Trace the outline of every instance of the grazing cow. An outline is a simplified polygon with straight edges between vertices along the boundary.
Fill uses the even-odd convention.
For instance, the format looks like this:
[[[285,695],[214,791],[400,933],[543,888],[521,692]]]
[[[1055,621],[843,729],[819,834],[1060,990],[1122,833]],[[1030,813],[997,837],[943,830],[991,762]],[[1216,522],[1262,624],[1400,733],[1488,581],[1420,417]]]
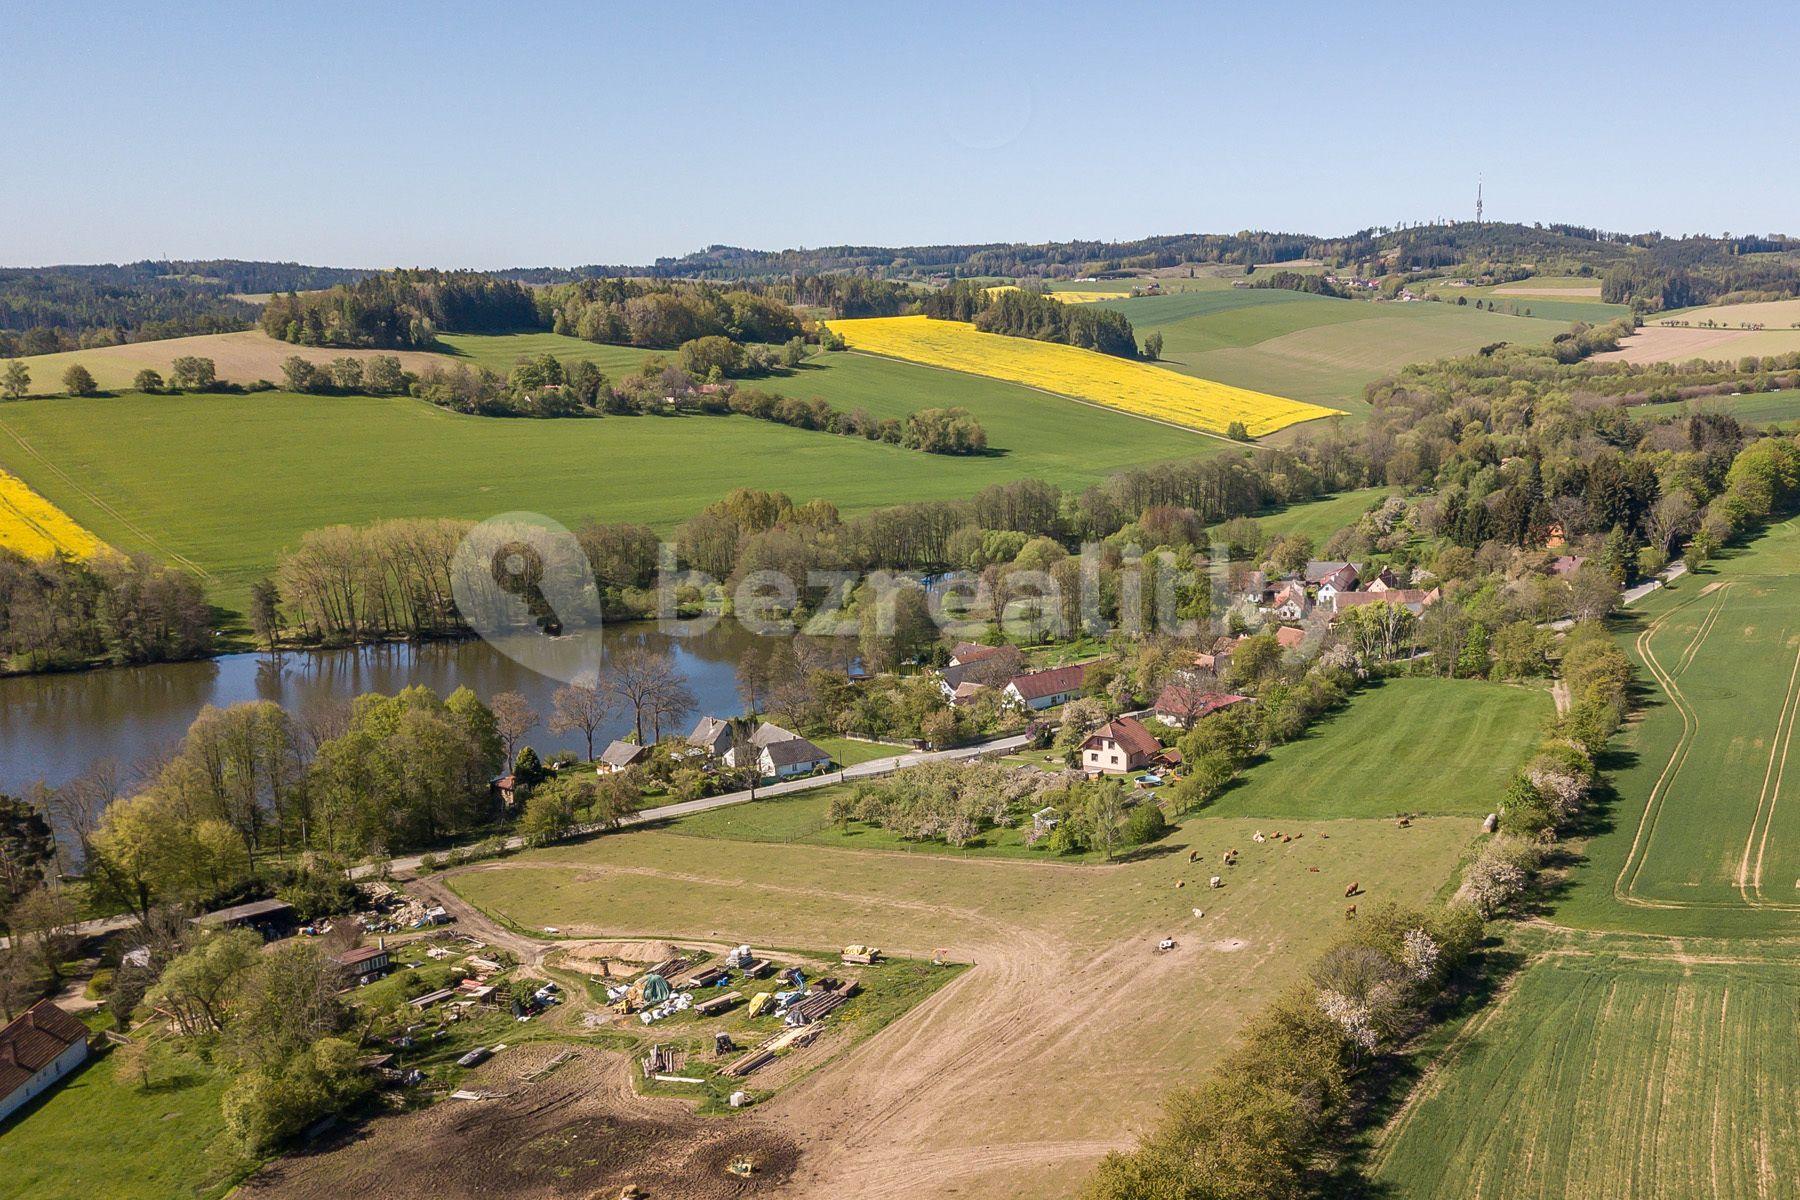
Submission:
[[[1219,888],[1223,886],[1222,877],[1215,875],[1210,878],[1209,886],[1213,888]]]
[[[1348,906],[1345,911],[1345,917],[1347,920],[1355,918],[1357,914],[1357,906],[1353,904]]]
[[[1359,893],[1360,889],[1357,882],[1352,882],[1344,893],[1346,897],[1354,897]]]

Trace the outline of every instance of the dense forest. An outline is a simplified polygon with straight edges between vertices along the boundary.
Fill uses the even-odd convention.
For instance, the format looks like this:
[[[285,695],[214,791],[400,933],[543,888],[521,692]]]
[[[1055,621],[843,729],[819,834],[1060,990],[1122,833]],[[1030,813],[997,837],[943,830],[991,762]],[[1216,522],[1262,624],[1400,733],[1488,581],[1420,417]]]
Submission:
[[[212,615],[199,580],[184,572],[141,557],[128,559],[109,555],[86,561],[63,559],[35,562],[0,548],[0,664],[21,671],[45,671],[102,663],[117,665],[188,659],[208,653],[212,644]]]
[[[667,349],[707,336],[723,336],[736,342],[779,343],[802,334],[800,321],[784,298],[748,288],[722,289],[706,283],[644,281],[620,278],[600,278],[544,289],[537,296],[540,322],[559,333],[601,343]]]
[[[237,261],[144,261],[129,264],[69,265],[34,268],[0,268],[0,357],[52,352],[137,341],[244,329],[256,319],[256,306],[236,296],[292,288],[322,288],[362,277],[366,272],[292,264]]]
[[[271,336],[301,345],[394,348],[430,346],[439,332],[506,332],[540,327],[538,312],[531,291],[516,282],[473,271],[399,270],[381,273],[324,291],[301,294],[293,290],[271,297],[261,316],[262,329]]]

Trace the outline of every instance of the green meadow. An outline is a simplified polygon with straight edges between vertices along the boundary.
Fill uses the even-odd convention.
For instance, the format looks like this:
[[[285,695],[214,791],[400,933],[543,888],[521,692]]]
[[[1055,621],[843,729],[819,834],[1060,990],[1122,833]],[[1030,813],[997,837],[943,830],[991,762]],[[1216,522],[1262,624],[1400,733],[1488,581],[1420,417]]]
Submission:
[[[1800,989],[1793,962],[1717,962],[1698,970],[1679,956],[1651,957],[1554,953],[1527,967],[1510,991],[1476,1015],[1449,1047],[1386,1132],[1374,1158],[1378,1194],[1400,1200],[1556,1200],[1577,1196],[1593,1200],[1748,1200],[1793,1195],[1800,1172],[1800,1116],[1791,1100],[1800,1054],[1793,1027]]]
[[[1562,924],[1676,935],[1791,935],[1800,929],[1800,807],[1796,776],[1787,775],[1800,690],[1800,522],[1789,520],[1756,541],[1635,604],[1619,621],[1620,635],[1644,686],[1640,710],[1606,763],[1615,792],[1605,826],[1586,846],[1569,896],[1553,912]]]
[[[1298,503],[1257,515],[1255,519],[1266,534],[1272,537],[1299,534],[1312,538],[1316,549],[1322,548],[1332,535],[1344,527],[1355,524],[1363,515],[1389,495],[1392,490],[1384,486],[1353,490],[1315,500]]]
[[[1511,774],[1529,758],[1554,710],[1547,690],[1466,680],[1399,678],[1369,688],[1337,712],[1318,721],[1301,740],[1274,748],[1203,812],[1208,816],[1298,820],[1393,817],[1399,814],[1478,817],[1498,809]]]
[[[1368,411],[1361,397],[1366,384],[1409,363],[1465,354],[1495,342],[1543,342],[1565,329],[1567,321],[1527,318],[1431,302],[1403,303],[1340,299],[1284,290],[1224,287],[1102,303],[1128,315],[1140,339],[1155,331],[1164,335],[1163,365],[1189,374],[1345,410],[1355,415]]]
[[[1635,418],[1648,419],[1692,413],[1724,413],[1752,426],[1781,425],[1800,420],[1800,390],[1776,391],[1712,397],[1689,401],[1677,401],[1631,406],[1626,411]]]
[[[942,456],[735,416],[643,416],[553,420],[485,418],[451,413],[410,398],[309,396],[282,392],[32,399],[0,406],[0,463],[120,549],[194,564],[210,576],[218,602],[241,607],[249,585],[309,528],[406,516],[482,518],[513,510],[538,511],[572,526],[587,517],[644,522],[666,531],[736,487],[762,487],[834,502],[847,513],[905,501],[967,497],[990,483],[1029,477],[1080,488],[1130,466],[1220,452],[1220,441],[1000,382],[852,354],[832,354],[761,386],[887,417],[926,407],[962,405],[985,424],[994,453],[972,457]],[[647,353],[538,334],[445,340],[456,355],[501,370],[522,354],[588,355],[613,374],[631,370]]]

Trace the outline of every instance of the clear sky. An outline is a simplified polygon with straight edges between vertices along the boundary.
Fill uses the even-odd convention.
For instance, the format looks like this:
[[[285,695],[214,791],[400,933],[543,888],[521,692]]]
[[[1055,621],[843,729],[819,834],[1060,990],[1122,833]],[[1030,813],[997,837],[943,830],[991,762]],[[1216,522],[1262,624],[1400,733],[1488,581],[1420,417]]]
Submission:
[[[0,265],[236,256],[352,266],[636,263],[717,243],[758,247],[1038,240],[1264,228],[1320,233],[1472,213],[1477,176],[1485,178],[1489,219],[1567,221],[1633,231],[1800,233],[1794,46],[1800,45],[1800,7],[1788,5],[1262,3],[1140,5],[1119,3],[553,4],[237,3],[11,4],[0,25]]]

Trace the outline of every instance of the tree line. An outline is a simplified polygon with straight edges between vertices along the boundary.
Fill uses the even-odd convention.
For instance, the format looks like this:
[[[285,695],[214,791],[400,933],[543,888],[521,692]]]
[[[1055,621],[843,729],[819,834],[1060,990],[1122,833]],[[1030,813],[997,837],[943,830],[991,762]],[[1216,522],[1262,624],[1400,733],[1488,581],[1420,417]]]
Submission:
[[[194,658],[210,651],[213,616],[200,582],[188,573],[141,555],[128,557],[109,554],[82,561],[64,557],[35,561],[0,547],[0,661],[9,671],[45,671],[95,664],[126,665]]]
[[[259,324],[268,336],[302,345],[389,348],[419,348],[433,345],[439,332],[508,332],[542,327],[531,291],[519,283],[478,272],[405,269],[379,273],[318,292],[291,291],[271,297],[264,307]]]
[[[1056,342],[1128,358],[1140,357],[1137,342],[1129,320],[1120,312],[1099,305],[1065,304],[1041,292],[1023,289],[994,289],[974,282],[957,281],[925,296],[920,307],[927,317],[968,322],[985,332]]]
[[[680,281],[650,281],[620,278],[597,278],[545,289],[537,297],[544,324],[556,332],[594,342],[668,350],[702,337],[719,336],[741,343],[782,343],[802,333],[801,321],[784,299],[750,287],[722,288],[711,284]]]

